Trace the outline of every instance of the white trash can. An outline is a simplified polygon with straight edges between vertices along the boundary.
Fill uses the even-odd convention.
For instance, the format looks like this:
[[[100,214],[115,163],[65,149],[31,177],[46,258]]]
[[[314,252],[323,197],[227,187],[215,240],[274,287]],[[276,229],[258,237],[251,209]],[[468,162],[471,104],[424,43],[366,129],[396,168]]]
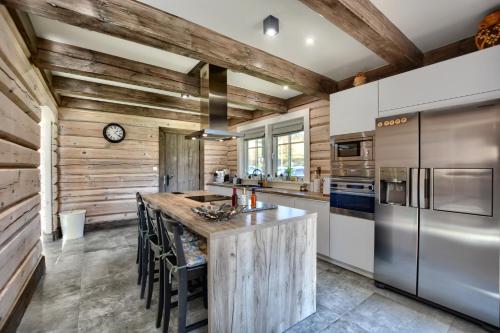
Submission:
[[[62,232],[63,236],[63,240],[68,240],[81,238],[83,237],[85,220],[86,210],[75,210],[71,211],[60,212],[59,215],[61,223]]]

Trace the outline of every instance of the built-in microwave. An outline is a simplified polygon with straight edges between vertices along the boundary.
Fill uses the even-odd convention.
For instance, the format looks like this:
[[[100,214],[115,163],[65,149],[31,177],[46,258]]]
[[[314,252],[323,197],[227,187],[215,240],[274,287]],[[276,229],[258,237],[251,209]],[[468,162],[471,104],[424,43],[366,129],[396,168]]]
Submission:
[[[333,148],[333,156],[335,161],[370,161],[374,160],[373,153],[373,132],[363,132],[361,133],[357,133],[345,135],[337,136],[334,137]]]
[[[375,167],[374,144],[375,132],[371,131],[372,132],[361,132],[335,136],[331,137],[331,154],[332,158],[331,165],[332,177],[358,177],[375,178]]]

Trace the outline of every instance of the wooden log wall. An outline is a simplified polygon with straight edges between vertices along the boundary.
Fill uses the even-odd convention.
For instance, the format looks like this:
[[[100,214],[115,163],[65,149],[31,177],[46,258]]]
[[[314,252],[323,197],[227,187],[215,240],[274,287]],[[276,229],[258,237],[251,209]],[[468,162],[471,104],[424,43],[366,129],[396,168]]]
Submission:
[[[40,105],[56,108],[38,70],[29,63],[29,52],[5,7],[0,6],[0,77],[0,330],[1,332],[32,275],[42,258],[40,238],[41,229],[40,222],[40,176],[38,168],[40,163],[39,149],[40,145]]]
[[[213,175],[216,170],[224,169],[228,168],[227,158],[228,150],[226,142],[208,141],[204,141],[204,184],[213,181]],[[237,169],[231,169],[231,174],[236,173]]]
[[[330,150],[330,132],[329,101],[317,101],[298,108],[310,108],[310,164],[311,180],[317,167],[321,167],[321,176],[329,176],[331,173]]]
[[[135,192],[150,193],[158,191],[159,127],[164,127],[193,130],[199,130],[199,123],[172,120],[69,108],[60,108],[59,123],[58,152],[59,156],[58,167],[58,198],[60,211],[83,209],[87,211],[87,224],[136,218]],[[104,139],[102,131],[107,124],[112,122],[121,124],[126,130],[126,138],[121,143],[110,143]]]

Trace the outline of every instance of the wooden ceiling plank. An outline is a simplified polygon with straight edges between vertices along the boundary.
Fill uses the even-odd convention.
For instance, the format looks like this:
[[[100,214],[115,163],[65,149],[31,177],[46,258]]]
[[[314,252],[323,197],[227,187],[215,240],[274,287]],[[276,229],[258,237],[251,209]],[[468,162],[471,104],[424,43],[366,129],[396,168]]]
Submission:
[[[318,13],[331,22],[379,56],[390,64],[403,68],[413,68],[421,65],[423,58],[422,52],[381,12],[376,8],[370,0],[299,0],[303,3]]]
[[[199,96],[199,78],[190,76],[182,73],[135,61],[73,46],[43,39],[39,39],[39,50],[33,61],[39,68],[90,77],[119,82],[168,91],[186,93],[195,97]],[[237,87],[228,86],[228,101],[230,102],[257,108],[262,110],[285,113],[287,109],[285,100],[280,98],[260,93]]]
[[[5,5],[16,9],[90,30],[103,33],[192,58],[236,71],[245,73],[281,85],[287,85],[291,88],[309,94],[324,98],[334,91],[336,84],[334,80],[313,72],[290,62],[186,20],[139,2],[130,0],[109,0],[105,1],[83,0],[78,1],[62,0],[43,1],[35,0],[1,0]]]

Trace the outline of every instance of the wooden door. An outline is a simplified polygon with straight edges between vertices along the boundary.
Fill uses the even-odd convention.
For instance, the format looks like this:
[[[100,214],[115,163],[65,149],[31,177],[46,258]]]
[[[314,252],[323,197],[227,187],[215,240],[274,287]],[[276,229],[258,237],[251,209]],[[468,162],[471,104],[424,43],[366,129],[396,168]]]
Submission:
[[[185,133],[160,128],[160,138],[159,185],[160,192],[183,192],[196,190],[200,190],[200,140],[185,140]]]

